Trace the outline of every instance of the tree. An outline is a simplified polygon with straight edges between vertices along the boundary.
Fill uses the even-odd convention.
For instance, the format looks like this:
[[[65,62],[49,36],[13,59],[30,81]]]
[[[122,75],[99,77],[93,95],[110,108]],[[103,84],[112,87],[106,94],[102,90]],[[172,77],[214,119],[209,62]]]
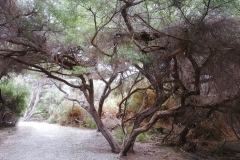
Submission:
[[[32,91],[28,105],[28,106],[24,114],[23,121],[26,121],[35,113],[37,104],[39,103],[41,95],[43,94],[44,86],[50,85],[51,84],[50,80],[45,78],[46,79],[37,79],[37,78],[33,81],[35,82],[31,82],[32,86],[31,91],[32,89]]]
[[[3,18],[4,23],[2,26],[6,29],[2,31],[8,36],[6,38],[2,38],[2,42],[8,42],[9,44],[2,47],[1,56],[5,59],[14,59],[15,61],[30,67],[29,69],[46,74],[50,78],[57,80],[66,84],[74,88],[81,90],[85,96],[88,105],[81,105],[84,109],[88,111],[95,121],[99,130],[107,140],[111,147],[113,152],[119,152],[119,147],[118,145],[108,130],[103,124],[95,108],[94,101],[94,90],[92,73],[85,72],[81,73],[74,73],[74,69],[79,69],[77,68],[73,68],[78,66],[90,68],[96,66],[96,57],[92,57],[88,55],[88,53],[83,51],[80,47],[76,46],[49,48],[50,42],[47,41],[47,34],[50,33],[49,26],[45,23],[50,23],[48,18],[45,22],[42,18],[38,20],[39,16],[34,16],[36,13],[34,9],[32,11],[25,13],[20,10],[16,7],[16,3],[10,0],[5,3],[3,15],[7,18]],[[82,82],[80,84],[68,82],[64,77],[74,77]],[[108,89],[112,80],[109,82],[105,81]],[[78,100],[71,99],[78,102]],[[66,73],[65,70],[69,70]]]
[[[181,17],[173,16],[174,24],[167,28],[163,27],[155,28],[155,24],[151,22],[154,16],[141,13],[135,13],[133,8],[143,1],[123,1],[124,4],[121,11],[122,17],[128,32],[121,35],[123,37],[126,35],[133,38],[133,41],[142,53],[147,55],[147,59],[141,59],[141,61],[133,64],[148,80],[151,88],[155,91],[156,97],[155,103],[143,111],[139,111],[135,116],[133,129],[125,146],[121,152],[124,156],[132,146],[137,136],[154,125],[158,119],[165,117],[174,117],[174,123],[181,127],[179,135],[179,143],[186,143],[186,136],[190,130],[195,128],[216,112],[226,112],[226,108],[237,111],[236,105],[229,103],[239,98],[239,83],[237,79],[239,71],[239,56],[237,52],[239,46],[238,39],[234,34],[240,31],[235,29],[239,23],[236,16],[232,18],[228,17],[229,10],[225,11],[228,13],[218,14],[227,6],[235,5],[229,2],[218,2],[209,0],[202,2],[193,1],[189,6],[189,1],[173,1],[167,6],[169,9],[174,8],[179,10]],[[160,110],[167,99],[174,95],[179,96],[181,100],[179,104],[166,110]],[[160,3],[149,1],[159,11],[164,5]],[[195,118],[193,121],[189,121],[185,124],[181,125],[186,113],[188,119]],[[141,127],[140,125],[144,120],[150,116],[151,118],[147,124]],[[135,24],[141,22],[141,27],[149,31],[140,31]],[[130,97],[135,90],[130,92],[120,105]],[[199,9],[194,11],[194,15],[188,11],[192,8]],[[233,80],[228,85],[225,78]],[[131,17],[135,17],[137,20],[131,22]],[[193,117],[188,115],[192,112]],[[233,68],[228,65],[231,64]]]

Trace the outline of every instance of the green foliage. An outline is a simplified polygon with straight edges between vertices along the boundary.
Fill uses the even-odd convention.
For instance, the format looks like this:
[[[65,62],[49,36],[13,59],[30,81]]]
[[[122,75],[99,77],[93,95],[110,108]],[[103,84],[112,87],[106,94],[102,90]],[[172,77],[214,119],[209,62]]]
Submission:
[[[121,46],[119,46],[118,51],[119,57],[123,59],[127,59],[126,60],[130,59],[134,62],[140,62],[151,63],[149,56],[146,54],[139,54],[138,50],[137,49],[137,48],[130,43],[133,43],[129,41],[125,41],[121,43],[125,43]]]
[[[122,129],[119,127],[115,130],[115,134],[114,135],[118,143],[119,141],[119,143],[123,142],[124,136]]]
[[[141,142],[145,141],[149,139],[149,137],[146,133],[142,133],[137,136],[137,141],[141,141]]]
[[[74,66],[72,73],[75,74],[83,74],[87,72],[88,70],[89,72],[89,68],[84,67],[80,66]]]
[[[119,127],[115,130],[115,134],[114,135],[118,143],[119,141],[119,143],[123,142],[124,136],[122,129]],[[143,142],[149,139],[149,135],[146,133],[142,133],[138,135],[136,140],[142,142]]]
[[[85,126],[86,128],[95,129],[97,128],[96,124],[92,117],[88,117],[85,122]]]
[[[87,11],[87,5],[85,9],[85,3],[84,1],[80,2],[78,2],[71,0],[56,0],[54,1],[50,1],[44,2],[38,3],[40,2],[36,2],[40,9],[42,9],[41,5],[42,6],[44,6],[43,12],[48,12],[46,13],[50,15],[52,23],[58,26],[60,26],[65,29],[64,30],[65,36],[63,37],[63,41],[67,43],[69,43],[73,42],[78,44],[82,44],[84,40],[84,38],[79,38],[79,35],[89,36],[92,32],[90,31],[94,29],[94,24],[92,18],[93,17],[89,15],[90,13],[91,12]]]
[[[68,108],[68,106],[72,106],[72,103],[69,101],[64,100],[64,94],[61,92],[55,87],[51,85],[44,89],[44,90],[38,103],[36,107],[36,112],[41,112],[45,109],[46,113],[41,115],[40,119],[44,120],[48,119],[48,121],[51,121],[53,114],[56,119],[57,117],[57,122],[61,116],[61,114],[65,112]]]
[[[30,92],[29,86],[22,81],[16,78],[17,79],[12,80],[6,79],[2,81],[1,82],[0,86],[4,100],[5,100],[6,110],[6,111],[10,111],[15,113],[19,116],[23,116],[23,114],[27,106],[28,101],[26,100],[29,98]]]
[[[54,124],[58,123],[59,122],[58,117],[58,115],[54,114],[55,115],[51,115],[48,119],[48,122]]]

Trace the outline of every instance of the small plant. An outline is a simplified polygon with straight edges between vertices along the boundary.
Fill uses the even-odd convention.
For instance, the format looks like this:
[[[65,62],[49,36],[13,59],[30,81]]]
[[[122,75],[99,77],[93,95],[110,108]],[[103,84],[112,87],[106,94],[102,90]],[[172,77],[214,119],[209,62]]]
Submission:
[[[142,133],[137,136],[137,141],[141,141],[141,142],[145,141],[149,139],[149,137],[146,133]]]
[[[115,135],[114,135],[118,143],[119,141],[119,143],[123,142],[124,136],[123,132],[119,126],[116,130]]]
[[[54,124],[58,123],[58,118],[55,116],[50,116],[48,120],[50,124],[51,123]]]
[[[87,116],[87,112],[79,106],[72,106],[74,107],[69,107],[69,109],[65,113],[62,118],[62,120],[65,116],[65,120],[67,124],[65,125],[72,125],[74,127],[78,127],[82,125],[85,120]]]
[[[92,117],[88,117],[85,122],[85,126],[86,128],[95,129],[97,128],[96,124],[93,119]]]

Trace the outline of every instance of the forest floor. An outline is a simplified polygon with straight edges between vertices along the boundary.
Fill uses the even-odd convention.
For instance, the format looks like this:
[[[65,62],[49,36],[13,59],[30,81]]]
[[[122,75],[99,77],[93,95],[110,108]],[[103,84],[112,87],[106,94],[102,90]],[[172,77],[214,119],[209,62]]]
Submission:
[[[0,128],[0,159],[3,160],[66,160],[116,160],[120,158],[117,154],[113,154],[107,142],[101,134],[95,130],[85,130],[51,124],[34,122],[20,122],[16,127],[8,128]],[[210,157],[200,158],[189,153],[185,152],[178,148],[156,145],[156,143],[141,143],[137,142],[134,147],[135,153],[129,153],[128,156],[121,158],[121,160],[183,160],[206,159],[215,159]]]

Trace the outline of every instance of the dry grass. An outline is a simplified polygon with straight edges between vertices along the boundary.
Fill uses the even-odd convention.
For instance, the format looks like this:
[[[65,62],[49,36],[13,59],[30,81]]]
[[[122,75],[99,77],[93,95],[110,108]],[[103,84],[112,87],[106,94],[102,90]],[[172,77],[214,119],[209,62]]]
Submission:
[[[63,115],[60,119],[59,123],[63,126],[69,126],[69,125],[74,127],[78,127],[84,124],[84,123],[89,115],[88,114],[85,110],[77,106],[72,106],[74,107],[69,108]]]

